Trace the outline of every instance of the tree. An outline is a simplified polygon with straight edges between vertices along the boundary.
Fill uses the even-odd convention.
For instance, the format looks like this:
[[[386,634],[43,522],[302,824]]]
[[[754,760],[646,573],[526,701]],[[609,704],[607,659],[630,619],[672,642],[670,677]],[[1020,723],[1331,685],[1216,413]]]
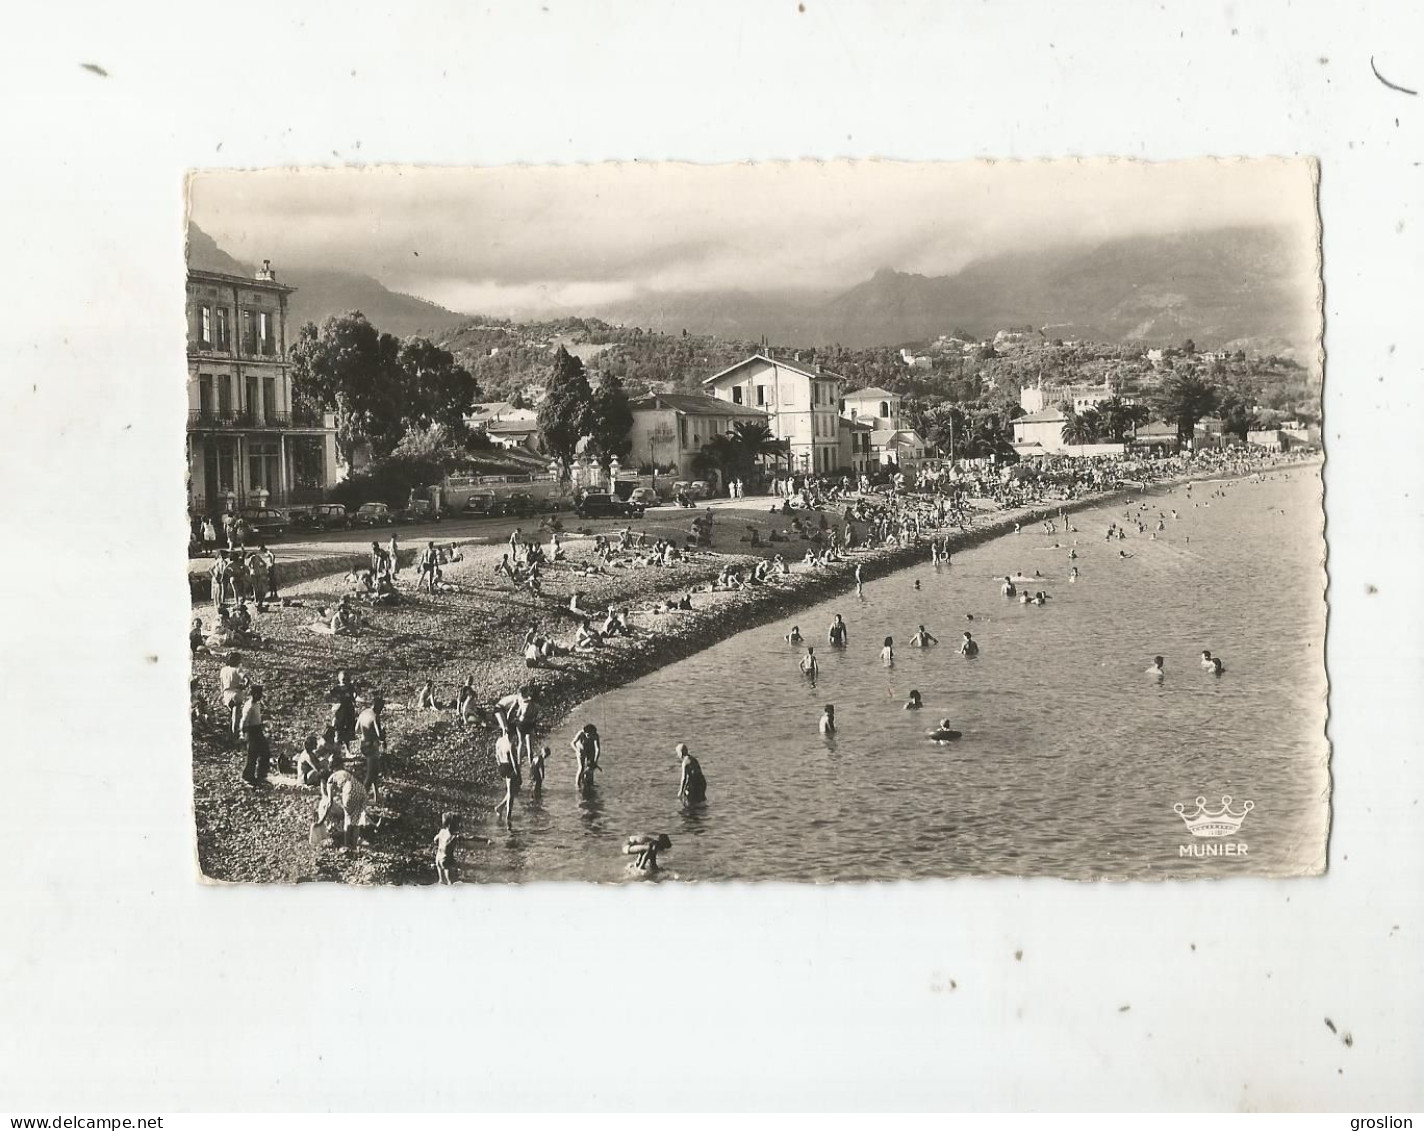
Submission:
[[[631,433],[633,418],[628,398],[620,380],[611,373],[604,373],[599,388],[592,393],[588,423],[588,429],[592,439],[592,445],[602,466],[606,471],[615,457],[622,461],[628,457],[632,446]]]
[[[1102,418],[1096,408],[1089,407],[1080,412],[1069,409],[1065,415],[1065,421],[1061,430],[1061,436],[1064,443],[1073,446],[1092,444],[1098,441],[1102,427]]]
[[[578,443],[588,433],[591,413],[592,392],[581,359],[559,346],[547,384],[546,395],[538,410],[537,419],[545,447],[561,464],[566,471],[572,464]]]
[[[430,427],[435,424],[443,424],[453,433],[464,430],[464,417],[481,394],[474,378],[465,368],[456,364],[452,353],[423,338],[413,336],[400,344],[398,358],[405,397],[403,415],[406,426]]]
[[[1176,422],[1179,441],[1189,442],[1194,434],[1196,424],[1204,417],[1217,410],[1221,402],[1221,391],[1215,384],[1191,372],[1173,372],[1164,379],[1154,399],[1154,406],[1163,419]]]
[[[1259,425],[1255,411],[1256,389],[1248,380],[1238,380],[1220,388],[1220,402],[1217,409],[1222,419],[1224,432],[1239,437],[1244,443],[1248,433]]]
[[[390,335],[379,332],[359,311],[327,318],[319,328],[313,323],[304,324],[291,351],[293,385],[296,395],[336,413],[337,443],[342,459],[349,464],[356,449],[363,443],[370,445],[374,458],[387,456],[399,442],[404,431],[402,404],[402,375],[398,360],[400,343]]]
[[[376,329],[360,312],[352,312],[326,319],[319,328],[311,322],[302,327],[291,351],[293,385],[296,396],[337,414],[337,444],[344,460],[349,463],[358,445],[367,444],[375,461],[389,458],[410,428],[426,429],[440,423],[453,435],[464,432],[464,415],[480,392],[471,374],[455,362],[452,354],[422,338],[411,338],[403,342]]]
[[[731,434],[719,434],[711,437],[701,446],[693,458],[693,468],[698,474],[716,473],[723,482],[740,470],[745,452]]]
[[[1129,432],[1134,432],[1136,428],[1148,422],[1151,414],[1145,405],[1128,402],[1119,397],[1114,396],[1096,406],[1101,420],[1103,434],[1115,443],[1121,443],[1125,441]]]
[[[789,456],[789,446],[786,442],[775,437],[768,424],[759,420],[739,421],[733,424],[732,435],[745,456],[744,462],[749,470],[758,457],[770,455],[776,460]]]

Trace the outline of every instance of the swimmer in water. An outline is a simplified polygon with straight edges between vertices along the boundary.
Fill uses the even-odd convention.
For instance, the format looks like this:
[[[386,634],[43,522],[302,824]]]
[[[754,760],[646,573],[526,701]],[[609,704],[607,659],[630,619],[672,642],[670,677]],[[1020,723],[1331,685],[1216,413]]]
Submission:
[[[963,639],[959,650],[959,654],[966,657],[974,657],[978,655],[979,651],[979,646],[972,636],[970,632],[966,631],[963,634]]]
[[[814,683],[819,671],[819,665],[814,653],[814,647],[808,646],[805,656],[801,660],[799,664],[799,670]]]
[[[1001,592],[1003,596],[1013,598],[1016,594],[1016,589],[1009,576],[1005,575],[1003,579],[1003,583],[1001,587]]]
[[[942,743],[956,740],[961,737],[961,732],[952,729],[949,717],[940,720],[938,728],[926,733],[930,739],[938,743]]]
[[[698,761],[690,755],[686,744],[679,743],[674,749],[681,763],[681,774],[678,798],[690,804],[696,804],[706,801],[707,783]]]
[[[923,706],[921,694],[918,690],[910,690],[908,700],[904,705],[903,710],[920,710]]]
[[[1219,657],[1214,657],[1209,650],[1202,650],[1200,664],[1202,669],[1218,676],[1224,674],[1224,665]]]
[[[1033,598],[1033,602],[1035,605],[1040,607],[1044,605],[1049,597],[1049,595],[1042,591],[1037,591]]]
[[[913,584],[914,589],[918,591],[921,589],[921,582],[917,578]]]
[[[1119,550],[1119,556],[1120,560],[1125,560],[1135,556],[1123,550]]]
[[[890,668],[894,666],[894,654],[893,637],[887,636],[884,640],[881,652],[880,657],[885,667]]]
[[[924,647],[937,644],[938,640],[930,633],[923,624],[920,624],[917,631],[911,639],[910,644],[915,647]]]
[[[1079,575],[1079,569],[1075,566],[1070,570],[1069,581],[1071,582],[1075,582]]]
[[[820,734],[825,737],[835,734],[836,726],[834,716],[834,706],[831,704],[825,704],[818,726]]]
[[[1146,670],[1146,674],[1153,676],[1160,681],[1165,675],[1165,662],[1163,657],[1159,655],[1154,657],[1153,666]]]
[[[629,867],[635,870],[650,874],[659,871],[657,859],[659,851],[669,851],[673,843],[666,834],[646,834],[638,836],[629,836],[622,850],[625,855],[632,855],[636,858]]]
[[[803,638],[799,630],[799,626],[793,626],[792,630],[785,635],[784,639],[789,643],[795,645],[799,645],[803,642]]]
[[[848,642],[848,628],[843,620],[842,615],[836,613],[832,623],[828,630],[828,643],[834,647],[845,647]]]

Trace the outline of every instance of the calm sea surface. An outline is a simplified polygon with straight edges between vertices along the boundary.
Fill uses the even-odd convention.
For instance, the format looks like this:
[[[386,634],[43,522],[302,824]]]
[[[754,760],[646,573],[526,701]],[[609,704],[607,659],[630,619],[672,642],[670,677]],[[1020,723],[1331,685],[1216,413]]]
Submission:
[[[1069,516],[1078,533],[1028,528],[956,556],[949,567],[921,566],[866,580],[864,596],[847,595],[746,633],[582,706],[549,741],[554,753],[542,799],[520,798],[513,830],[471,855],[469,875],[488,880],[627,879],[621,844],[630,833],[667,832],[675,845],[663,859],[667,873],[686,880],[863,880],[991,874],[1102,878],[1296,873],[1322,865],[1329,812],[1324,658],[1325,604],[1319,468],[1311,465],[1252,479],[1155,490],[1133,498],[1149,530],[1108,544],[1104,532],[1129,509],[1121,502]],[[1217,808],[1223,794],[1255,804],[1233,842],[1244,855],[1184,858],[1179,847],[1227,844],[1192,837],[1172,806],[1204,797]],[[592,796],[577,796],[569,739],[588,720],[603,736],[603,768]],[[679,740],[688,743],[710,782],[707,805],[685,811],[677,800]],[[1045,607],[1024,606],[999,596],[999,578],[1038,571],[1051,599]],[[817,649],[823,669],[814,689],[797,670],[798,652],[781,638],[794,621]],[[825,645],[825,629],[837,611],[850,623],[850,648],[835,652]],[[942,747],[924,732],[946,715],[965,737]],[[820,709],[835,704],[839,733],[830,741],[817,734]],[[1214,678],[1197,665],[1203,647],[1224,658],[1226,675]],[[975,660],[956,655],[956,642],[967,627],[982,646]],[[942,641],[924,650],[907,646],[920,622]],[[896,640],[894,667],[887,670],[878,656],[886,634]],[[1155,653],[1167,658],[1164,681],[1144,674]],[[923,711],[901,710],[912,687],[923,694]],[[1167,527],[1152,540],[1159,510]]]

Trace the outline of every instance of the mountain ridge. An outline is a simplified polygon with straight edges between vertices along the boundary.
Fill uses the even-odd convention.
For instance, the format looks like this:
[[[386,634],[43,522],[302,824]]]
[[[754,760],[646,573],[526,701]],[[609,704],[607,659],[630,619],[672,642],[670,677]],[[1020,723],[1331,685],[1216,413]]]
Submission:
[[[464,320],[466,316],[419,297],[390,290],[376,279],[364,274],[305,268],[280,271],[278,280],[297,289],[289,298],[289,312],[294,328],[310,321],[319,324],[328,316],[359,310],[378,329],[400,337],[418,334],[428,336]],[[252,277],[255,269],[225,252],[211,236],[191,222],[188,231],[188,263],[191,268]]]

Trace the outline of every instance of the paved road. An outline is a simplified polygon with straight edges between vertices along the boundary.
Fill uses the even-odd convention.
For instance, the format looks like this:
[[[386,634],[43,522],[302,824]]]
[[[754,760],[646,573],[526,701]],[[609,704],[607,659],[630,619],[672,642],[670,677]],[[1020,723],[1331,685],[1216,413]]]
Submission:
[[[499,543],[505,541],[517,525],[527,534],[538,532],[540,518],[473,518],[457,515],[438,522],[316,532],[300,531],[268,544],[279,560],[295,560],[324,557],[344,553],[365,553],[374,539],[385,545],[394,531],[402,548],[417,548],[429,541],[444,542],[454,541]],[[587,526],[597,531],[620,529],[629,523],[624,519],[579,519],[569,510],[558,515],[567,531]],[[739,500],[710,500],[700,505],[713,504],[716,510],[738,505],[758,508],[768,505],[764,499],[748,498]],[[693,513],[677,507],[652,508],[646,516],[651,519],[679,519]],[[212,558],[194,558],[189,561],[189,570],[205,572],[211,565]]]

